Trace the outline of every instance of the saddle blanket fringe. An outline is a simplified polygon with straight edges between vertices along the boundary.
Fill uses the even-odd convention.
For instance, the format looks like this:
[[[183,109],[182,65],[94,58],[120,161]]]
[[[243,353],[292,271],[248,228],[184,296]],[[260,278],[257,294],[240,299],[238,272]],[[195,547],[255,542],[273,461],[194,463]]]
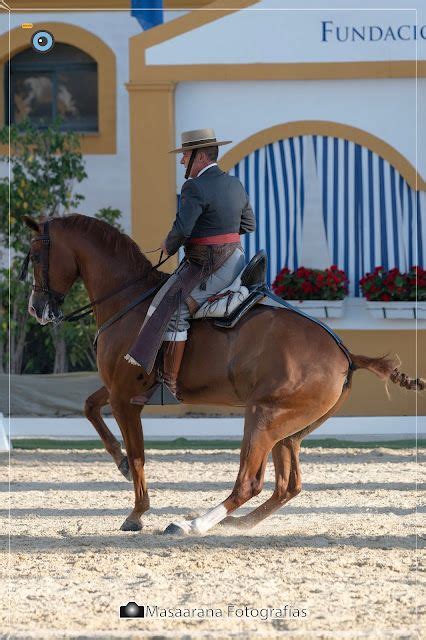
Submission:
[[[126,354],[124,357],[124,359],[132,365],[140,367],[142,366],[129,354]]]

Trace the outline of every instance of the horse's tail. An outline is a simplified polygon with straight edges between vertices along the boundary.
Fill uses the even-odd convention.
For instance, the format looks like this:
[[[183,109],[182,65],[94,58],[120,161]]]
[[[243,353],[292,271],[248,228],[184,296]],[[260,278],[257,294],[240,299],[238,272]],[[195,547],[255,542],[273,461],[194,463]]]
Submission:
[[[385,389],[389,400],[388,381],[390,380],[391,382],[409,390],[417,390],[421,391],[425,389],[426,381],[421,378],[410,378],[404,373],[400,371],[398,367],[402,364],[398,355],[394,358],[388,358],[388,354],[375,358],[349,353],[352,360],[352,371],[359,369],[367,369],[371,371],[380,378],[386,381]]]

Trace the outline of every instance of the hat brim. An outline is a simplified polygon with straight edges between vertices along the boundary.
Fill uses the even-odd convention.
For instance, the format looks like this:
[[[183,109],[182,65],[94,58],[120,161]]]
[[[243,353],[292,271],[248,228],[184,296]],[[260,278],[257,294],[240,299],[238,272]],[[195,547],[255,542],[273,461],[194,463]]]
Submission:
[[[233,143],[230,141],[214,141],[216,142],[200,143],[193,145],[188,145],[184,147],[177,148],[169,151],[169,153],[179,153],[196,149],[220,146]]]

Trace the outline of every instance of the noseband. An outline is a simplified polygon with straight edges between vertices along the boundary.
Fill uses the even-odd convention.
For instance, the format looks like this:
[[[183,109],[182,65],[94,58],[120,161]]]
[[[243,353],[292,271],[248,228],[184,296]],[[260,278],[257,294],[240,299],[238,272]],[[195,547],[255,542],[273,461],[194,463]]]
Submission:
[[[31,239],[31,245],[39,240],[42,244],[40,255],[41,271],[41,286],[34,284],[32,285],[32,289],[37,292],[41,292],[47,294],[48,298],[59,305],[61,305],[64,301],[65,296],[49,287],[49,254],[50,246],[49,225],[49,221],[45,221],[43,224],[43,229],[42,234]],[[31,248],[22,264],[19,280],[21,281],[25,280],[28,272],[28,268],[31,255]]]

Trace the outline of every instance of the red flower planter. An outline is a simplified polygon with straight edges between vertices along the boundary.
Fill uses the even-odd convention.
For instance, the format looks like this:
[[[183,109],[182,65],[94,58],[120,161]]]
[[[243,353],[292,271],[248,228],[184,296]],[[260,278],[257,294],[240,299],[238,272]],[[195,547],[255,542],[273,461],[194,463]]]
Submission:
[[[337,265],[333,265],[329,268],[324,270],[301,267],[292,272],[287,268],[283,268],[277,275],[272,285],[274,293],[310,315],[320,318],[337,318],[342,316],[344,311],[344,299],[347,295],[349,282],[344,271],[338,269]]]
[[[408,273],[402,273],[396,268],[387,271],[381,266],[377,266],[373,272],[367,274],[360,279],[360,286],[366,300],[366,305],[372,315],[377,318],[394,319],[426,319],[426,271],[418,266],[413,266]]]
[[[272,285],[274,293],[287,300],[322,300],[326,301],[337,300],[343,300],[348,294],[348,286],[349,282],[344,271],[338,269],[337,265],[332,265],[331,267],[324,270],[305,268],[303,266],[292,272],[287,268],[283,268],[277,275]]]

